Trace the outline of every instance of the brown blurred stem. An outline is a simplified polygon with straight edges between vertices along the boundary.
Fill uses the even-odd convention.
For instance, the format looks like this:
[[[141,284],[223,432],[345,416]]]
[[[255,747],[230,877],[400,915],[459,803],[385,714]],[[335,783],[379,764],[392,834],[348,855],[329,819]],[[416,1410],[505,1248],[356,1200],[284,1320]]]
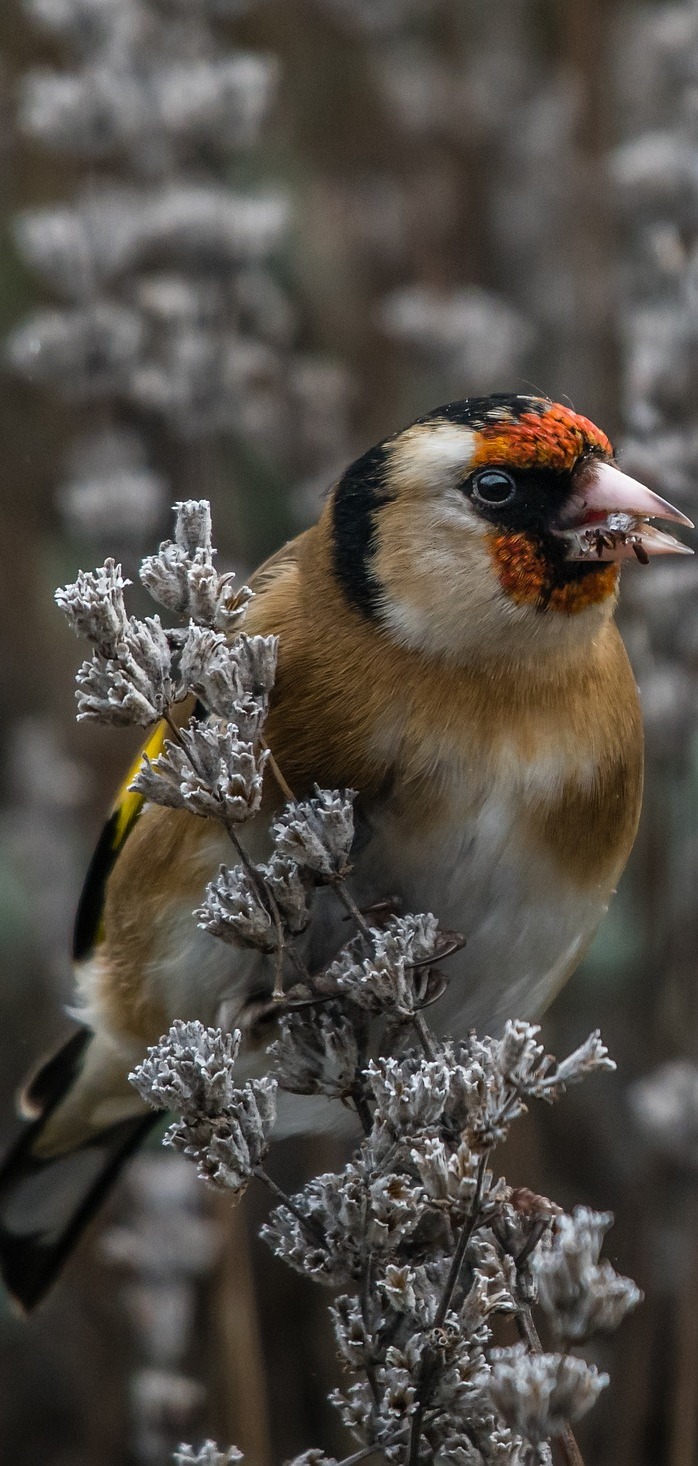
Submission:
[[[268,761],[270,770],[285,799],[289,802],[295,802],[295,796],[293,791],[287,782],[277,763],[275,758],[264,736],[260,735],[259,740],[260,748],[268,753],[269,757]]]
[[[698,1234],[698,1204],[694,1203],[688,1210],[684,1232],[692,1241],[686,1251],[693,1264],[676,1296],[675,1340],[676,1354],[675,1381],[671,1410],[670,1439],[668,1461],[670,1466],[693,1466],[698,1458],[698,1249],[695,1239]]]
[[[238,1441],[246,1456],[258,1466],[271,1466],[272,1456],[269,1423],[269,1390],[260,1330],[256,1290],[247,1228],[242,1208],[230,1209],[228,1197],[220,1196],[216,1209],[226,1233],[216,1283],[211,1294],[212,1321],[215,1337],[216,1359],[222,1364],[220,1390],[225,1416],[226,1438]]]

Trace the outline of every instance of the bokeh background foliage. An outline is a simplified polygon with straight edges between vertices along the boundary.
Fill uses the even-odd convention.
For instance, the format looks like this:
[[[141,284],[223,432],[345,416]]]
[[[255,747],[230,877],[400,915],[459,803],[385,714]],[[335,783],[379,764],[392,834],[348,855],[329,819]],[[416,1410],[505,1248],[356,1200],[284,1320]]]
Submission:
[[[27,0],[0,8],[0,331],[7,342],[0,419],[2,448],[3,804],[0,820],[3,1140],[14,1134],[10,1097],[26,1066],[65,1032],[70,924],[85,861],[127,754],[124,737],[73,725],[74,647],[52,605],[53,586],[115,552],[128,569],[168,531],[168,504],[185,495],[211,497],[221,560],[244,571],[315,515],[322,489],[356,452],[437,402],[491,390],[539,390],[571,402],[611,433],[628,468],[694,515],[698,504],[698,9],[694,4],[572,0]],[[505,1158],[508,1180],[617,1213],[608,1255],[646,1289],[646,1304],[596,1355],[614,1382],[579,1434],[587,1462],[600,1466],[691,1466],[698,1458],[698,1007],[696,992],[698,571],[684,561],[625,572],[622,621],[643,696],[648,738],[647,790],[640,837],[614,906],[584,967],[544,1019],[545,1042],[561,1054],[599,1025],[620,1067],[522,1128]],[[107,1217],[44,1309],[27,1324],[0,1315],[0,1458],[27,1466],[118,1466],[166,1461],[172,1443],[210,1433],[245,1447],[254,1466],[265,1466],[317,1440],[341,1450],[322,1397],[333,1377],[332,1348],[319,1302],[253,1240],[263,1204],[250,1195],[241,1214],[211,1203],[184,1163],[153,1148],[131,1171]],[[276,1172],[288,1187],[336,1162],[336,1140],[279,1146]]]

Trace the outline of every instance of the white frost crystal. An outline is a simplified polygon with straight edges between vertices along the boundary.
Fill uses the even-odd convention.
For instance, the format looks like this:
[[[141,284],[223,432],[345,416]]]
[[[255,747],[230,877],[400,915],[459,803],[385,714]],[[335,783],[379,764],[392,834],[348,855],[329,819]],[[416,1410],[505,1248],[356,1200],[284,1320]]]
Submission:
[[[354,790],[341,793],[336,791],[318,790],[315,797],[288,805],[272,826],[272,836],[277,852],[291,860],[319,881],[331,881],[344,876],[349,870],[349,856],[354,834],[353,811]]]
[[[176,519],[174,540],[161,543],[158,554],[144,558],[140,571],[141,580],[155,600],[177,615],[199,624],[228,633],[237,628],[244,616],[251,593],[246,585],[234,591],[234,576],[230,573],[220,576],[212,563],[216,552],[212,545],[210,506],[206,500],[189,500],[175,504]]]
[[[200,1176],[210,1184],[237,1193],[242,1192],[265,1155],[276,1116],[276,1081],[268,1077],[249,1081],[241,1088],[235,1085],[234,1065],[240,1046],[240,1033],[224,1034],[218,1029],[206,1029],[199,1021],[177,1022],[160,1041],[149,1049],[146,1058],[129,1077],[141,1096],[155,1108],[172,1109],[179,1117],[166,1134],[165,1142],[196,1161]]]
[[[122,576],[121,568],[112,558],[108,558],[102,567],[93,572],[79,572],[75,583],[59,589],[55,593],[55,601],[65,615],[76,634],[86,637],[107,653],[126,635],[128,623],[123,591],[131,582]]]
[[[151,802],[188,809],[199,816],[226,820],[235,823],[243,822],[257,814],[261,806],[264,769],[269,756],[267,751],[256,752],[252,745],[241,741],[233,724],[223,727],[205,726],[194,721],[179,732],[180,743],[166,739],[163,753],[153,761],[144,756],[142,767],[130,787]]]

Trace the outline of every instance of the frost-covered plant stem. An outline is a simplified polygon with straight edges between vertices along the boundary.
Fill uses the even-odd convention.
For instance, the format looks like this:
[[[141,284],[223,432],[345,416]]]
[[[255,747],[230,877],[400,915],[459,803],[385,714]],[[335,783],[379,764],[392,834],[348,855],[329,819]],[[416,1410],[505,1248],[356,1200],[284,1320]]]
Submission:
[[[462,1227],[454,1253],[448,1277],[434,1318],[433,1332],[442,1329],[453,1300],[465,1259],[467,1248],[475,1227],[482,1199],[484,1181],[490,1153],[488,1149],[481,1155],[478,1166],[475,1190],[468,1215]],[[417,1466],[422,1442],[422,1420],[425,1404],[425,1396],[429,1383],[429,1376],[438,1365],[437,1357],[424,1353],[410,1433],[409,1452],[407,1466]]]
[[[260,738],[260,747],[268,753],[269,757],[269,768],[285,801],[290,803],[295,801],[295,795],[286,780],[274,756],[272,751],[263,735]]]
[[[469,1212],[461,1230],[458,1242],[454,1252],[450,1270],[442,1296],[434,1318],[433,1326],[434,1330],[442,1328],[451,1305],[458,1282],[469,1242],[476,1224],[482,1199],[484,1181],[490,1150],[483,1152],[478,1163],[475,1190]]]
[[[565,1224],[565,1253],[556,1252],[553,1229],[557,1209],[528,1193],[519,1200],[500,1182],[495,1186],[488,1168],[494,1145],[472,1151],[464,1137],[507,1128],[502,1116],[521,1112],[525,1098],[555,1096],[564,1085],[609,1062],[595,1039],[554,1069],[525,1025],[509,1025],[502,1041],[464,1045],[458,1059],[434,1040],[438,1061],[433,1066],[408,1050],[404,1061],[369,1062],[362,1075],[370,1094],[371,1133],[342,1176],[320,1178],[297,1197],[287,1199],[270,1183],[278,1205],[265,1234],[277,1251],[300,1270],[339,1284],[355,1279],[356,1298],[340,1297],[335,1308],[338,1339],[344,1357],[363,1369],[367,1393],[361,1408],[362,1452],[416,1466],[426,1442],[436,1445],[445,1430],[458,1430],[458,1395],[439,1407],[456,1359],[461,1359],[455,1378],[473,1376],[461,1429],[480,1444],[472,1462],[511,1461],[523,1466],[551,1461],[544,1433],[553,1434],[567,1466],[578,1466],[580,1458],[568,1420],[558,1418],[560,1410],[582,1413],[607,1381],[577,1358],[543,1353],[529,1308],[536,1289],[530,1267],[543,1245],[547,1250],[540,1264],[546,1279],[545,1307],[555,1307],[556,1287],[572,1303],[569,1287],[575,1281],[576,1307],[590,1307],[596,1286],[592,1228],[598,1242],[608,1219],[585,1213]],[[140,1092],[154,1103],[173,1105],[171,1078],[178,1043],[182,1075],[189,1074],[198,1054],[214,1053],[221,1039],[182,1027],[134,1076]],[[198,1144],[191,1145],[201,1114],[181,1088],[175,1101],[184,1118],[173,1127],[171,1142],[198,1159],[202,1175],[214,1180],[209,1153],[219,1159],[229,1122],[225,1108]],[[491,1365],[481,1346],[491,1336],[487,1316],[498,1312],[511,1318],[527,1344],[524,1357],[539,1369],[529,1391],[526,1374],[517,1383],[517,1349],[490,1349]],[[431,1179],[434,1162],[451,1152],[451,1175],[472,1176],[468,1204],[446,1199]],[[636,1289],[605,1272],[603,1287],[615,1287],[615,1323],[637,1299]],[[281,1080],[298,1089],[291,1047],[277,1044]],[[238,1117],[242,1112],[241,1094],[223,1072],[207,1081],[226,1091]],[[534,1433],[529,1444],[496,1423],[499,1409]],[[574,1226],[591,1268],[585,1284],[574,1269]],[[472,1086],[484,1064],[493,1066],[483,1094],[475,1101]],[[354,1386],[342,1403],[356,1430],[358,1397]],[[245,1174],[270,1184],[260,1158]],[[547,1424],[545,1395],[561,1397]],[[413,1243],[425,1226],[433,1231],[433,1244]],[[383,1290],[405,1301],[382,1308]],[[499,1439],[496,1456],[487,1455],[488,1439]],[[488,1401],[488,1369],[497,1410]],[[246,1178],[240,1171],[233,1187],[239,1193]],[[466,1258],[472,1283],[461,1280]],[[250,1151],[259,1146],[257,1130],[250,1137]],[[433,1093],[423,1087],[431,1068]],[[385,1404],[403,1398],[409,1407]],[[212,1106],[198,1095],[207,1115]],[[425,1190],[415,1186],[418,1170]],[[441,1229],[449,1216],[448,1239]]]
[[[283,979],[283,958],[286,950],[301,977],[307,977],[307,972],[292,943],[287,944],[281,917],[274,895],[249,857],[238,835],[236,827],[232,820],[222,812],[221,821],[232,843],[241,864],[258,891],[260,898],[267,907],[274,923],[276,933],[275,976],[272,996],[274,1000],[283,1001],[284,996]],[[167,707],[164,716],[173,738],[183,750],[193,768],[195,773],[199,772],[191,751],[183,742],[179,728],[172,717],[171,710]],[[267,749],[266,743],[260,739],[260,746]]]
[[[229,577],[215,571],[208,504],[191,501],[177,506],[176,537],[143,563],[141,578],[158,601],[184,622],[174,629],[127,616],[121,572],[112,562],[57,595],[74,629],[91,640],[95,652],[79,673],[79,716],[117,723],[164,721],[170,735],[157,758],[145,758],[132,787],[148,800],[221,823],[236,853],[232,868],[221,867],[196,914],[200,927],[233,946],[257,950],[280,1034],[269,1051],[273,1072],[238,1084],[235,1066],[244,1036],[178,1019],[130,1077],[145,1101],[176,1116],[164,1141],[194,1160],[203,1180],[239,1198],[253,1179],[265,1185],[275,1205],[261,1233],[277,1255],[306,1276],[336,1290],[332,1311],[340,1361],[353,1380],[333,1401],[358,1445],[348,1462],[379,1456],[389,1466],[418,1466],[424,1459],[464,1466],[550,1466],[555,1441],[569,1466],[581,1463],[570,1424],[592,1406],[608,1378],[569,1350],[570,1343],[616,1326],[641,1295],[598,1256],[610,1216],[579,1208],[569,1217],[544,1198],[512,1189],[489,1170],[495,1149],[532,1100],[557,1101],[569,1085],[613,1065],[597,1032],[561,1063],[545,1054],[534,1025],[509,1021],[500,1037],[443,1041],[428,1027],[423,1010],[438,999],[447,981],[439,966],[463,940],[440,929],[432,914],[400,913],[390,897],[362,912],[351,891],[354,792],[317,789],[312,797],[295,799],[263,733],[276,665],[276,641],[239,630],[250,592],[233,593]],[[289,1198],[266,1169],[279,1087],[291,1094],[323,1096],[355,1110],[364,1135],[343,1172],[319,1176]],[[311,923],[316,894],[328,887],[352,921],[350,937],[324,965],[311,968],[298,941]],[[269,768],[280,790],[269,828],[271,855],[263,865],[246,851],[240,826],[262,816],[263,777]],[[183,1447],[179,1459],[219,1465],[239,1459],[207,1442],[197,1457]],[[544,1352],[530,1310],[535,1301],[560,1349]],[[208,714],[179,727],[175,706],[187,698],[196,698]],[[519,1335],[522,1342],[495,1347],[494,1318]],[[309,1452],[293,1466],[331,1466],[320,1453]],[[284,959],[293,965],[298,982],[284,990]],[[241,1029],[246,1021],[244,992],[240,997]]]

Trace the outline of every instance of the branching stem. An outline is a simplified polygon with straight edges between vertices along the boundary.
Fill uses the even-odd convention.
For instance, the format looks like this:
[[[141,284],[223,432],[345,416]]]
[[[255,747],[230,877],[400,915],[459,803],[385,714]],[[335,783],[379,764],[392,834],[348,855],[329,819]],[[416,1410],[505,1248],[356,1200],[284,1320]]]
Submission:
[[[360,1303],[362,1319],[367,1338],[371,1338],[372,1334],[371,1319],[371,1292],[373,1269],[373,1254],[369,1248],[366,1260],[363,1276],[360,1297]],[[378,1406],[379,1400],[379,1392],[376,1380],[374,1363],[369,1355],[365,1368],[366,1375],[375,1405]]]
[[[459,1279],[469,1242],[475,1227],[481,1203],[486,1170],[490,1152],[486,1150],[479,1160],[475,1189],[467,1217],[464,1223],[457,1243],[446,1283],[431,1329],[435,1331],[442,1328],[452,1302]],[[417,1466],[420,1450],[422,1422],[434,1363],[432,1352],[427,1348],[424,1352],[415,1410],[412,1419],[406,1466]]]
[[[469,1242],[475,1227],[481,1203],[486,1170],[490,1152],[488,1149],[481,1156],[478,1165],[475,1190],[467,1218],[462,1228],[455,1251],[447,1280],[432,1327],[437,1329],[442,1327],[452,1302]]]
[[[283,924],[277,903],[271,891],[258,869],[245,850],[240,840],[235,827],[231,821],[224,817],[223,823],[240,861],[258,893],[259,897],[271,916],[276,930],[275,967],[275,977],[272,997],[277,1001],[284,1001],[283,974],[283,959],[286,948],[286,942]]]
[[[368,1137],[371,1133],[373,1126],[373,1122],[368,1103],[357,1082],[352,1091],[351,1098],[355,1107],[365,1135]]]
[[[268,743],[262,734],[259,738],[260,747],[268,753],[269,768],[279,788],[285,799],[289,802],[295,802],[295,796],[293,791],[284,776],[278,764]]]
[[[221,811],[221,821],[250,880],[256,889],[261,901],[271,916],[276,932],[276,945],[274,954],[275,968],[273,999],[280,1002],[284,1001],[283,974],[284,955],[286,951],[300,976],[307,980],[307,970],[292,945],[287,943],[282,918],[275,898],[257,867],[244,849],[234,824]],[[193,756],[181,737],[181,733],[173,718],[168,707],[162,715],[174,738],[196,773],[200,774]],[[281,777],[275,762],[270,753],[270,765],[276,776]],[[265,748],[264,740],[260,740]]]
[[[326,1240],[323,1230],[314,1219],[304,1215],[289,1196],[279,1187],[261,1166],[254,1167],[253,1174],[267,1187],[274,1197],[277,1203],[287,1208],[310,1236],[314,1242],[319,1242],[324,1248]]]
[[[413,1023],[427,1058],[432,1061],[436,1058],[436,1049],[429,1028],[420,1012],[415,1012],[413,1016]]]
[[[382,1449],[382,1447],[375,1445],[365,1447],[338,1463],[338,1466],[357,1466],[358,1463],[374,1455],[377,1455]]]
[[[338,876],[332,883],[333,889],[346,910],[352,917],[358,929],[369,944],[373,947],[373,937],[371,928],[347,888],[344,878]]]

